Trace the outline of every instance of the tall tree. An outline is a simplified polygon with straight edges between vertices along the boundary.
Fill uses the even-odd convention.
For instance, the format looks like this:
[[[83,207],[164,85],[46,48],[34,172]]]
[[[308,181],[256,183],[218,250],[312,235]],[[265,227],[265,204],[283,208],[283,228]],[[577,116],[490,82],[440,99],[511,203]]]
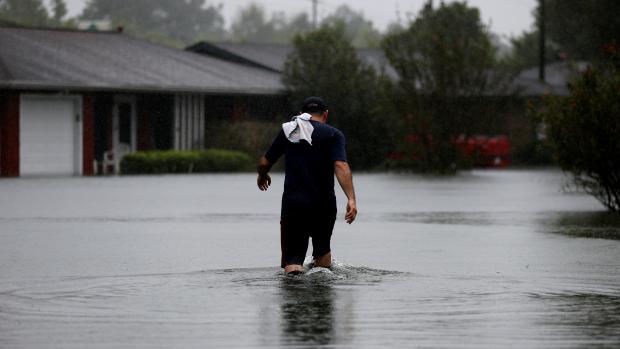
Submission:
[[[460,153],[453,142],[461,134],[467,134],[473,125],[473,112],[468,107],[468,101],[492,92],[497,92],[506,81],[506,76],[502,73],[490,35],[481,21],[478,9],[459,2],[447,4],[442,3],[438,8],[433,8],[430,1],[406,30],[389,34],[382,44],[387,57],[400,76],[401,107],[410,117],[403,120],[402,130],[417,139],[418,144],[416,165],[419,170],[439,172],[452,172],[458,169],[460,162]]]
[[[354,48],[346,38],[342,27],[321,26],[321,28],[305,35],[299,35],[294,40],[294,51],[287,59],[282,78],[285,85],[289,91],[294,105],[298,106],[305,97],[312,96],[322,96],[329,105],[329,119],[331,123],[342,130],[347,138],[347,148],[351,164],[356,168],[370,168],[378,165],[384,160],[387,149],[387,138],[386,124],[377,110],[376,97],[380,90],[374,70],[360,61]]]
[[[203,38],[212,39],[220,38],[224,35],[223,20],[220,6],[208,5],[205,0],[134,0],[130,1],[122,0],[90,0],[80,17],[84,19],[110,19],[114,24],[123,26],[133,35],[179,46],[183,46]]]
[[[231,26],[231,34],[234,41],[248,42],[267,43],[274,41],[275,33],[274,22],[268,19],[265,8],[255,3],[250,3],[247,7],[241,8]]]
[[[311,21],[306,13],[302,13],[289,19],[282,13],[273,13],[269,16],[263,7],[255,3],[250,3],[247,7],[240,9],[231,26],[231,36],[234,41],[264,43],[290,43],[295,35],[306,33],[314,29]],[[323,20],[322,24],[328,26],[342,26],[347,40],[357,47],[378,47],[381,39],[381,33],[373,27],[372,22],[366,19],[362,13],[355,11],[346,5],[342,5],[332,14]]]
[[[314,29],[311,21],[307,13],[300,13],[292,18],[287,24],[289,30],[295,34],[306,33]]]
[[[261,43],[290,43],[295,35],[310,32],[313,28],[312,24],[305,13],[299,14],[289,19],[281,12],[272,13],[269,17],[264,8],[256,3],[250,3],[247,7],[241,8],[231,26],[231,38],[235,41]]]
[[[290,19],[285,19],[280,25],[276,25],[276,42],[287,43],[287,44],[291,43],[296,35],[304,34],[314,30],[313,25],[307,13],[301,13]]]
[[[52,6],[52,14],[53,14],[52,18],[58,23],[62,22],[62,21],[68,13],[66,4],[64,0],[52,0],[51,4]]]
[[[378,47],[382,38],[380,32],[373,27],[373,23],[369,20],[365,18],[362,12],[355,11],[346,5],[340,5],[333,14],[324,19],[323,23],[327,25],[334,25],[338,23],[344,26],[345,36],[355,47]]]
[[[42,0],[0,0],[0,17],[14,22],[31,25],[46,25],[49,20],[49,16],[47,10],[44,5]]]
[[[540,64],[539,51],[539,37],[540,35],[538,30],[529,31],[523,32],[520,36],[511,38],[510,40],[512,51],[508,58],[508,63],[513,70],[518,71],[536,66]],[[557,45],[551,42],[547,41],[545,47],[545,62],[550,63],[562,60],[566,57],[559,49]]]
[[[562,50],[569,54],[569,58],[591,60],[601,57],[601,50],[607,45],[620,45],[620,7],[617,0],[544,0],[539,3],[545,3],[546,23],[546,30],[549,40],[559,45]]]

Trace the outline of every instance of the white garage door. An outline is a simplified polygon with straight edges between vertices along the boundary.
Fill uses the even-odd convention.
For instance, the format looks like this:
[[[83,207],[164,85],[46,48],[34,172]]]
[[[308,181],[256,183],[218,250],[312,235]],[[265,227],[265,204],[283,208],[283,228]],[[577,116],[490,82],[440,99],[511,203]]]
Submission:
[[[76,98],[69,98],[29,96],[22,96],[21,100],[20,121],[20,175],[72,175],[80,173],[78,152],[79,148],[79,124],[76,120]]]

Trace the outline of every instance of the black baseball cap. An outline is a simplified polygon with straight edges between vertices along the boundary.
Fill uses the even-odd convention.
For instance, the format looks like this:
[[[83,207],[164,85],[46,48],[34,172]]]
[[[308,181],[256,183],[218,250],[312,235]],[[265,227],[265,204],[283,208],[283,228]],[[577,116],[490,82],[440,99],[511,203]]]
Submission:
[[[304,101],[302,105],[301,110],[303,113],[310,113],[323,112],[327,110],[328,110],[328,108],[326,104],[322,98],[318,97],[309,97],[304,100]]]

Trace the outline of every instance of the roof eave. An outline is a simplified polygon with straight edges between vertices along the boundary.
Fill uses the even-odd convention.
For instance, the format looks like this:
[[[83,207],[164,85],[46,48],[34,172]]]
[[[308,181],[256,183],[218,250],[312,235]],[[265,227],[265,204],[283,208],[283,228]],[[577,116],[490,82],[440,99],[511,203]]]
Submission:
[[[47,90],[51,91],[58,90],[65,90],[96,92],[110,92],[114,91],[141,92],[160,93],[164,92],[173,93],[184,93],[215,94],[220,95],[224,94],[241,95],[286,95],[285,88],[278,89],[268,88],[253,88],[235,89],[227,88],[223,89],[219,88],[209,88],[190,86],[166,86],[144,85],[108,85],[88,84],[64,82],[62,83],[56,83],[29,81],[0,81],[0,88],[19,90]]]

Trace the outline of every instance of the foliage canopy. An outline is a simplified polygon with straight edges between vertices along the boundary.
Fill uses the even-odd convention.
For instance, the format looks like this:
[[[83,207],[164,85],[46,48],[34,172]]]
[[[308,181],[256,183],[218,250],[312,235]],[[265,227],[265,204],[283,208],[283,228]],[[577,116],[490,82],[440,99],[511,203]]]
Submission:
[[[40,26],[47,25],[50,21],[48,12],[42,0],[0,0],[0,18],[18,23]],[[55,0],[53,4],[59,4],[55,6],[61,6],[65,4],[62,0]]]
[[[538,66],[540,62],[539,39],[540,33],[538,29],[527,32],[523,32],[520,36],[511,38],[512,53],[508,59],[508,63],[511,69],[518,71]],[[557,44],[547,41],[545,47],[545,63],[551,63],[560,60],[562,55]]]
[[[560,166],[566,171],[572,174],[576,183],[599,200],[611,210],[620,211],[620,66],[618,56],[615,61],[602,63],[588,69],[570,85],[570,94],[567,98],[559,97],[549,97],[545,99],[544,107],[538,114],[547,127],[548,136],[554,146]]]
[[[205,0],[189,0],[185,1],[171,0],[90,0],[80,17],[90,20],[107,18],[117,25],[124,26],[128,32],[138,37],[154,40],[180,47],[200,39],[217,39],[222,37],[224,32],[223,26],[224,22],[220,6],[208,5]]]
[[[289,19],[282,13],[273,13],[269,17],[263,6],[251,2],[249,5],[241,9],[231,25],[231,39],[235,41],[261,43],[290,43],[295,35],[304,34],[315,29],[307,14],[303,13]],[[341,5],[330,15],[322,21],[322,26],[340,26],[344,28],[345,37],[356,47],[377,47],[382,35],[373,26],[372,22],[366,19],[362,13],[356,11],[345,5]]]
[[[294,50],[286,62],[283,74],[283,81],[290,93],[293,105],[298,107],[307,96],[320,96],[324,98],[329,107],[329,123],[342,130],[347,138],[347,151],[351,165],[359,169],[370,169],[380,164],[385,157],[388,148],[386,124],[381,115],[378,115],[376,101],[380,89],[374,69],[362,63],[351,43],[347,40],[342,26],[323,26],[319,29],[294,39]]]
[[[416,153],[415,170],[445,173],[453,172],[465,165],[455,144],[455,139],[462,133],[466,134],[472,125],[473,110],[469,109],[469,101],[487,94],[500,92],[508,81],[508,77],[499,61],[489,33],[481,21],[478,9],[457,2],[448,4],[442,3],[437,9],[427,4],[408,28],[388,34],[382,45],[388,59],[399,75],[400,105],[396,109],[407,114],[399,128],[405,133],[401,136],[417,137],[418,142],[414,150],[406,149]]]
[[[620,7],[616,0],[545,0],[546,24],[546,29],[549,39],[567,53],[569,57],[574,59],[589,60],[601,58],[601,49],[610,44],[615,45],[620,45]]]
[[[341,5],[329,16],[323,20],[323,25],[332,26],[343,26],[344,34],[348,41],[355,47],[378,47],[382,38],[381,32],[374,28],[373,23],[369,20],[365,18],[362,12],[355,11],[346,5]]]
[[[241,42],[264,43],[289,43],[296,34],[308,32],[313,29],[307,15],[304,13],[294,17],[289,21],[282,13],[278,14],[272,14],[270,19],[263,7],[254,3],[250,3],[247,7],[241,8],[238,13],[231,26],[231,39]]]

